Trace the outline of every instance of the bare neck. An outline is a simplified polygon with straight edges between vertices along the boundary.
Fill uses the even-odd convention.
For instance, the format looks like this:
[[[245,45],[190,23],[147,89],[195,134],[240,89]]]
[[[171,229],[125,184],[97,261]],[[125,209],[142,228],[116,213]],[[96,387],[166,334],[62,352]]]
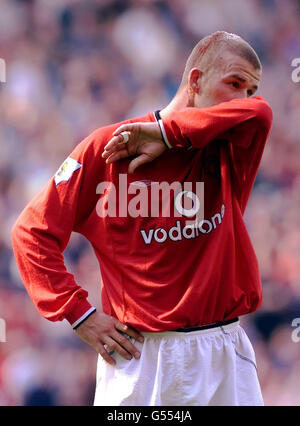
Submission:
[[[186,89],[179,91],[167,106],[160,111],[160,115],[162,119],[166,118],[167,116],[173,112],[178,111],[186,107],[191,106],[188,97]]]

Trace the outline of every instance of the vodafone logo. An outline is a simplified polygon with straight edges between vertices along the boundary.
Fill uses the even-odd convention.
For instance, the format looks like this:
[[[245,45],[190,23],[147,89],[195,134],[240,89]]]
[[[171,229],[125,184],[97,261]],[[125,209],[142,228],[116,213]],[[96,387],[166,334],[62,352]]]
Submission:
[[[152,228],[147,231],[144,229],[140,230],[141,235],[145,244],[149,245],[154,241],[158,243],[164,243],[169,239],[173,241],[180,241],[184,238],[185,239],[191,239],[199,237],[199,235],[204,234],[208,234],[217,229],[218,226],[222,223],[225,213],[225,206],[224,203],[221,207],[221,211],[213,215],[210,220],[206,219],[183,226],[181,221],[177,220],[175,225],[167,230],[163,228]]]
[[[186,191],[186,190],[178,193],[175,199],[175,207],[179,214],[186,217],[191,217],[195,216],[199,212],[200,206],[201,205],[200,200],[196,193],[195,193],[191,191]],[[193,207],[189,209],[183,207],[183,197],[185,196],[190,199],[193,203]]]

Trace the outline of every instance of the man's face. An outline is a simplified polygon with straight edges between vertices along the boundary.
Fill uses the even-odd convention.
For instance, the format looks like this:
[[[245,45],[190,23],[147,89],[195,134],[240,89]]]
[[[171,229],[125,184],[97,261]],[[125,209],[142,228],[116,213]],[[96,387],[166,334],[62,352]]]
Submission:
[[[254,95],[258,88],[261,76],[261,70],[255,69],[253,65],[245,59],[229,51],[226,51],[221,53],[221,58],[216,58],[214,65],[209,71],[201,76],[199,85],[200,89],[194,100],[195,107],[202,108],[214,105],[237,98],[241,99]]]

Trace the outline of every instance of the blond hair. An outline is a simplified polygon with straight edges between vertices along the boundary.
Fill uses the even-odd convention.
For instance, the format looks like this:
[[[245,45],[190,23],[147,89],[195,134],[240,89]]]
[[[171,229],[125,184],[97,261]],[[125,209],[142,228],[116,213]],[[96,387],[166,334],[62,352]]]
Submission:
[[[187,60],[180,87],[185,86],[187,83],[189,74],[192,69],[196,67],[200,69],[202,72],[206,72],[211,68],[216,65],[216,60],[218,64],[222,63],[221,51],[230,51],[245,59],[252,64],[255,69],[261,69],[262,67],[258,56],[252,47],[244,40],[240,36],[223,31],[218,31],[199,41],[193,49]]]

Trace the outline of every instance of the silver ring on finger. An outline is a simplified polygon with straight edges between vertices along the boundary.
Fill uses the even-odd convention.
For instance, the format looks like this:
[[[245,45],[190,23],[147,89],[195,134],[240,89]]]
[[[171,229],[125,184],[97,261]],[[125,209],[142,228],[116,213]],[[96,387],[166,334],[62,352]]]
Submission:
[[[124,131],[125,132],[121,132],[120,135],[122,135],[123,139],[120,143],[119,141],[120,144],[124,144],[128,143],[130,135],[130,132]]]
[[[114,353],[114,350],[110,349],[108,345],[106,344],[105,343],[104,347],[106,351],[107,351],[110,356]]]

